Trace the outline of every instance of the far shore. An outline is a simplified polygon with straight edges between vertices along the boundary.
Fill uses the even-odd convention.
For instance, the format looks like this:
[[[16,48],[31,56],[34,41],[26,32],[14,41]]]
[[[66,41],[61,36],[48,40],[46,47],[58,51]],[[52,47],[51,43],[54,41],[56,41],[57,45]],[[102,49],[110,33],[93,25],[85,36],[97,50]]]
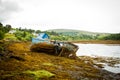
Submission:
[[[81,40],[79,41],[70,41],[76,43],[91,44],[120,44],[120,40]]]

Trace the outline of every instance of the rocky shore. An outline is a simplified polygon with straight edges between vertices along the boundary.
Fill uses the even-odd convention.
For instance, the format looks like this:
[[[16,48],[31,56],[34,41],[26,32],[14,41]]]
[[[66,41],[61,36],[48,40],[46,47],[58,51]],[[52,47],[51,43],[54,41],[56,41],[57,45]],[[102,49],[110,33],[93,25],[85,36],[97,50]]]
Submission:
[[[107,71],[103,69],[104,65],[103,64],[99,64],[97,63],[104,62],[105,62],[110,65],[113,66],[116,64],[119,64],[120,59],[115,58],[117,59],[99,57],[95,57],[83,56],[79,57],[76,59],[71,59],[63,57],[59,57],[57,56],[51,55],[44,53],[32,52],[30,51],[30,47],[31,43],[29,42],[0,42],[0,80],[119,80],[120,78],[120,73],[114,73]]]

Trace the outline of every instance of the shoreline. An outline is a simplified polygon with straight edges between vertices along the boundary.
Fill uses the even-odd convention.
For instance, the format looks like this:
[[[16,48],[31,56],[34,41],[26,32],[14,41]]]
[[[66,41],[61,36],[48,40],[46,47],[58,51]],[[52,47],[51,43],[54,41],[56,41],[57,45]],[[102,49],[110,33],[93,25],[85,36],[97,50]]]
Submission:
[[[71,59],[63,57],[56,56],[45,54],[47,53],[39,52],[34,52],[30,51],[29,47],[30,43],[28,42],[13,42],[15,43],[8,42],[10,43],[9,45],[5,45],[7,44],[3,42],[2,46],[3,46],[6,48],[4,54],[1,54],[0,57],[0,77],[1,75],[0,80],[9,80],[7,79],[16,80],[34,80],[38,79],[51,80],[88,80],[116,80],[120,79],[120,73],[113,73],[103,69],[101,69],[105,66],[101,64],[97,64],[94,62],[105,62],[110,64],[108,65],[114,66],[115,63],[120,63],[117,61],[120,61],[118,58],[113,64],[114,60],[110,59],[105,59],[100,57],[98,58],[93,58],[85,56],[81,57],[78,59]],[[43,75],[44,76],[39,76],[39,75]],[[51,76],[47,75],[50,74]],[[112,62],[110,61],[112,60]]]
[[[81,40],[79,41],[69,41],[75,43],[90,44],[120,44],[120,40]]]
[[[118,70],[117,72],[113,71],[116,70],[112,68],[116,68],[120,68],[119,63],[120,65],[120,57],[111,57],[97,56],[92,57],[94,56],[78,56],[81,60],[86,61],[90,61],[94,63],[93,65],[96,65],[103,69],[116,74],[116,73],[119,74],[120,73],[119,69]],[[106,69],[109,67],[112,67],[110,69]],[[110,70],[111,69],[113,70]]]

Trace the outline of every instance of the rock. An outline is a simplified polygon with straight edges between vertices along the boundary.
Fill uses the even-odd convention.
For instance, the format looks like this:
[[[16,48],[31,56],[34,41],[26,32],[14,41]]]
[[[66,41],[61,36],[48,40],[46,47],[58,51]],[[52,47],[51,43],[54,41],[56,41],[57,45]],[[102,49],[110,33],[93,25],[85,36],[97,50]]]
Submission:
[[[24,61],[26,60],[22,57],[18,56],[11,56],[9,57],[20,61]]]

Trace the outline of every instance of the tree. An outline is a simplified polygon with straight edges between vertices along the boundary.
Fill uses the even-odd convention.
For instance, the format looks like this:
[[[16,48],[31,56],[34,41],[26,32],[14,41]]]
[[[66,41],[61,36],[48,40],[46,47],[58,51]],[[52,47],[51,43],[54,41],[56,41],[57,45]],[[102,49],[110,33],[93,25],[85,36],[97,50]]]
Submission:
[[[4,38],[5,34],[1,29],[0,31],[0,40],[2,40]]]
[[[25,38],[27,34],[26,34],[25,30],[22,35],[22,37],[24,37]]]
[[[102,39],[107,40],[120,40],[120,33],[116,34],[111,34],[102,38]]]
[[[4,26],[3,25],[0,21],[0,27]]]
[[[5,33],[9,32],[11,29],[12,28],[11,25],[6,25],[4,28]]]
[[[37,34],[41,32],[42,31],[38,30],[36,32]]]
[[[2,23],[0,23],[0,40],[4,38],[5,33],[4,30],[5,30]]]

